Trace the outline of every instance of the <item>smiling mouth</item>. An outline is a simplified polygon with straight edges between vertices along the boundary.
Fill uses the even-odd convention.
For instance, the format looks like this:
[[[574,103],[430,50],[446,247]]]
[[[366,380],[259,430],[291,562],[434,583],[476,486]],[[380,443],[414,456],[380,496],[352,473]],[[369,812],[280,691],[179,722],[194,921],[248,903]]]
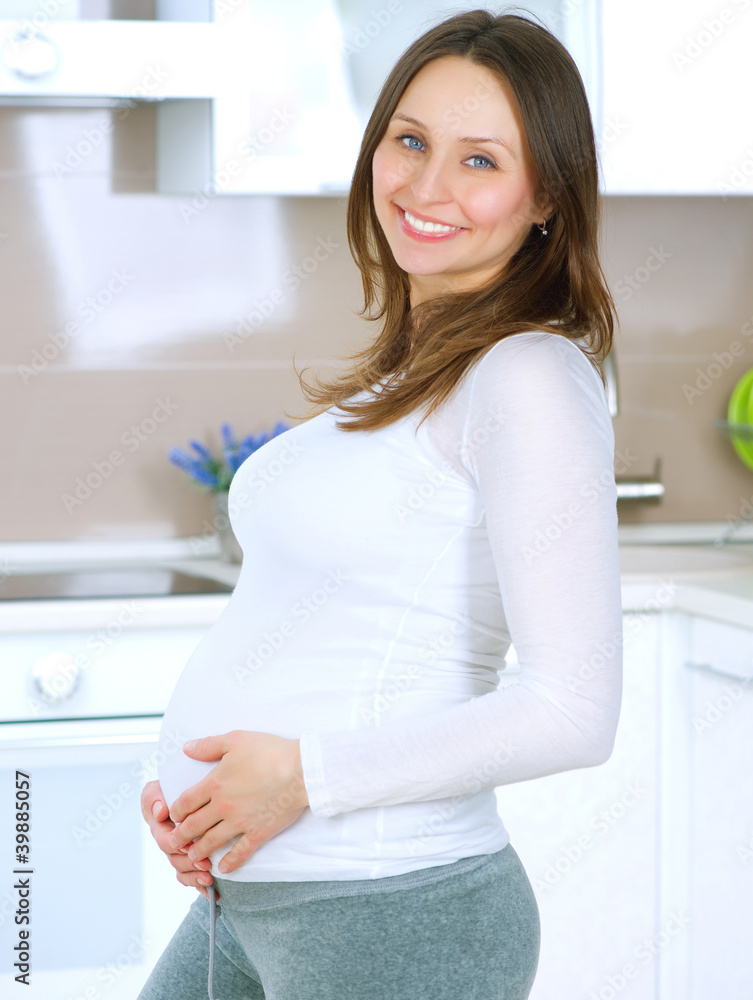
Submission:
[[[465,227],[455,227],[435,222],[425,221],[414,216],[408,211],[397,206],[402,215],[403,226],[408,227],[416,233],[431,237],[435,237],[444,236],[460,232]]]

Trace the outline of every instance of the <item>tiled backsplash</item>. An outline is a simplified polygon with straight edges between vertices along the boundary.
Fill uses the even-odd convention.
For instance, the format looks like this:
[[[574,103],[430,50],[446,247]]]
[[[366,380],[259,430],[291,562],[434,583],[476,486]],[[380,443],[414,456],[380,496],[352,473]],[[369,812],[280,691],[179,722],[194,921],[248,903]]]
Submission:
[[[194,438],[218,442],[219,424],[226,420],[245,435],[307,410],[292,363],[299,369],[332,366],[368,342],[376,330],[358,317],[362,288],[346,242],[344,200],[333,198],[163,196],[154,193],[154,118],[151,106],[124,109],[0,109],[0,258],[4,328],[0,349],[0,398],[4,478],[2,540],[181,536],[203,532],[210,517],[209,498],[166,461],[168,449]],[[660,455],[667,496],[658,504],[620,504],[621,522],[717,521],[736,517],[753,497],[753,473],[745,468],[712,422],[723,417],[733,384],[753,363],[753,206],[751,198],[607,198],[604,235],[604,265],[620,312],[621,328],[615,339],[621,410],[615,421],[619,475],[647,476]]]
[[[651,474],[656,456],[661,458],[666,494],[661,503],[620,504],[620,518],[623,523],[722,521],[737,519],[753,500],[753,472],[745,467],[713,421],[726,419],[728,401],[735,383],[753,364],[753,198],[716,197],[607,198],[604,241],[604,267],[619,311],[620,329],[615,339],[621,410],[614,422],[618,460],[622,454],[629,476]]]

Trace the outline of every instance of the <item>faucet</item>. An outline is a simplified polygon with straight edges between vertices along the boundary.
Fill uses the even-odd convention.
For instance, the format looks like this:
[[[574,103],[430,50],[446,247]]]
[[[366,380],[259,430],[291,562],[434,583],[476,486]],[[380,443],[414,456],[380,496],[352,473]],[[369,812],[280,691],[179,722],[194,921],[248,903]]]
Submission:
[[[661,481],[661,459],[657,457],[655,463],[653,474],[645,477],[635,477],[631,479],[616,478],[617,498],[624,500],[660,500],[666,491]],[[613,419],[619,413],[617,376],[614,352],[612,349],[604,360],[602,368],[606,380],[605,392],[610,415]]]

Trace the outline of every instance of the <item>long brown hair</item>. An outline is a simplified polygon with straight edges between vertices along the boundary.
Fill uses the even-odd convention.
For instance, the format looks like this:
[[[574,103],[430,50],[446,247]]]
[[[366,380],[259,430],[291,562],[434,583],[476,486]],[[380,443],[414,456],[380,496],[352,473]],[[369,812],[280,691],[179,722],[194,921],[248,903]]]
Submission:
[[[476,10],[456,15],[428,30],[403,53],[384,83],[364,135],[353,177],[347,208],[348,243],[362,277],[365,304],[359,315],[381,323],[381,332],[370,346],[347,357],[355,364],[343,374],[309,388],[299,373],[303,394],[317,406],[309,417],[335,405],[350,416],[336,425],[343,430],[370,430],[388,425],[424,405],[424,419],[449,396],[467,369],[496,342],[515,333],[543,330],[583,341],[586,355],[604,380],[599,365],[611,348],[615,308],[598,259],[599,195],[595,142],[587,98],[578,69],[564,46],[542,26],[522,16]],[[397,264],[375,214],[372,185],[372,159],[405,90],[422,66],[444,56],[460,56],[491,71],[516,98],[538,190],[555,206],[545,238],[534,224],[519,250],[492,280],[473,290],[444,294],[410,308],[408,275]],[[383,388],[378,394],[370,388],[382,380]],[[358,402],[346,402],[353,395],[364,392]]]

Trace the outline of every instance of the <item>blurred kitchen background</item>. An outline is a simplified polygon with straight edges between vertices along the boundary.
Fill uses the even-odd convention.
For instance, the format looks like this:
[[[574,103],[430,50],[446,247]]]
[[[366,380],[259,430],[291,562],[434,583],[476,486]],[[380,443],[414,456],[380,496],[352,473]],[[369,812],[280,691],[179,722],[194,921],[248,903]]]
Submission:
[[[3,480],[1,540],[143,539],[197,536],[210,518],[209,494],[189,487],[186,476],[167,462],[168,450],[193,438],[219,445],[219,424],[227,420],[242,434],[256,433],[282,419],[291,423],[307,409],[293,368],[325,371],[373,338],[376,329],[359,317],[362,287],[344,235],[347,181],[363,123],[388,67],[413,36],[445,14],[477,5],[394,1],[300,0],[279,5],[231,2],[211,25],[211,3],[157,3],[153,0],[3,0],[1,17],[43,31],[57,24],[92,29],[82,41],[76,87],[99,89],[104,97],[37,96],[68,68],[47,70],[56,53],[32,46],[20,56],[4,46],[0,108],[0,401]],[[615,342],[619,411],[614,419],[619,477],[653,478],[657,458],[665,494],[659,501],[620,501],[620,523],[733,522],[753,499],[753,477],[713,421],[725,418],[731,389],[753,362],[753,141],[746,71],[753,15],[744,5],[672,2],[525,3],[570,43],[589,87],[605,171],[603,262],[621,319]],[[209,55],[173,71],[170,53],[187,35],[168,36],[169,29],[190,31],[195,53],[215,29],[235,46],[232,57],[220,57],[221,36],[207,42]],[[107,96],[109,45],[133,53],[132,76],[115,99]],[[159,17],[166,30],[152,58],[136,33]]]

